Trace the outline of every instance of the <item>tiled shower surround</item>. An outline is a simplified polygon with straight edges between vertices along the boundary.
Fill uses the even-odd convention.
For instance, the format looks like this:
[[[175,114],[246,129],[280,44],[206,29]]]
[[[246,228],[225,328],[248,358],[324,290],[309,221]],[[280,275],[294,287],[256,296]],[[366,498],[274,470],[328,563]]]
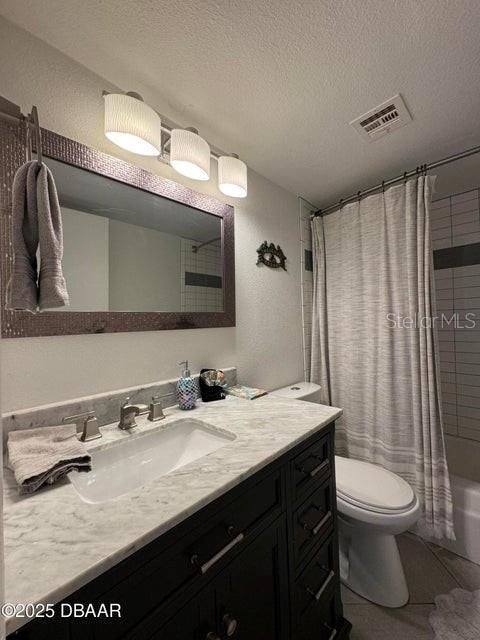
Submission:
[[[201,243],[186,239],[182,239],[181,248],[181,311],[216,312],[223,312],[222,265],[222,260],[220,240],[207,245],[203,246],[195,252],[192,246],[197,246]]]
[[[445,432],[454,436],[480,441],[480,207],[479,188],[452,195],[432,202],[431,210],[431,229],[434,254],[437,313],[449,319],[454,318],[451,324],[437,325],[439,329],[440,361],[444,423]],[[309,380],[312,330],[311,319],[311,310],[313,291],[313,273],[311,269],[311,253],[312,245],[310,221],[312,207],[300,198],[301,281],[305,380]],[[475,327],[470,327],[472,318],[475,322]]]
[[[479,190],[474,189],[464,193],[452,195],[433,202],[431,213],[435,271],[435,284],[438,315],[454,321],[449,324],[442,322],[439,327],[440,359],[444,425],[447,434],[480,441],[480,223]]]
[[[432,243],[434,251],[452,247],[468,245],[480,242],[479,192],[479,188],[458,194],[453,194],[447,197],[434,201],[431,208],[431,229]]]

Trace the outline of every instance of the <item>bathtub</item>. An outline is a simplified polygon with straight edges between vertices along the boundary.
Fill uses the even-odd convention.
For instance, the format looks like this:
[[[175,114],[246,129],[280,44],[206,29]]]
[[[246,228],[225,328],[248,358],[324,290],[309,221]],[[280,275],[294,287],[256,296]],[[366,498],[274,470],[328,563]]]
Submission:
[[[447,458],[450,472],[454,510],[454,521],[457,541],[433,541],[441,546],[480,565],[480,443],[462,438],[446,435]]]

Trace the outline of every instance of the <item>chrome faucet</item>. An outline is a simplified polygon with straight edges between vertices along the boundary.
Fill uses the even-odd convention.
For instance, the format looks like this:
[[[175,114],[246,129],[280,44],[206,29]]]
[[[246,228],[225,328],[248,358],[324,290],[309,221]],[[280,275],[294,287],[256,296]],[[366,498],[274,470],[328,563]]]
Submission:
[[[63,418],[62,422],[67,424],[70,423],[75,423],[77,431],[77,437],[83,442],[92,440],[103,437],[99,430],[98,421],[93,410],[91,411],[80,414]]]
[[[128,430],[137,426],[136,419],[135,421],[136,416],[145,414],[149,412],[149,407],[144,404],[131,404],[128,396],[124,403],[121,407],[120,412],[120,421],[118,427],[123,430]]]
[[[162,395],[153,395],[151,401],[148,406],[144,404],[131,404],[128,396],[120,410],[120,420],[118,427],[123,430],[127,430],[137,426],[135,418],[140,415],[148,414],[148,421],[155,422],[164,419],[165,415],[163,411],[162,399],[167,397],[174,396],[173,392]]]

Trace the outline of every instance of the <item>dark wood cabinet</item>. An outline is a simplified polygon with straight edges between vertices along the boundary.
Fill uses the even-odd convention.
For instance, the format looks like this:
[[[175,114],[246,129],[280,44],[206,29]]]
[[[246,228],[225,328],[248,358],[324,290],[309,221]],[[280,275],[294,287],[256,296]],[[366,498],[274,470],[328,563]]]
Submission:
[[[130,638],[140,640],[145,637],[154,640],[215,640],[217,633],[214,611],[214,592],[208,590],[204,593],[201,593],[178,610],[166,623],[162,623],[157,615],[157,623],[161,623],[160,627],[151,634],[148,625],[142,625]]]
[[[285,573],[282,569],[286,556],[285,523],[281,520],[257,538],[245,553],[239,555],[220,576],[216,593],[216,614],[221,638],[231,638],[250,640],[283,640],[288,637],[286,631]]]
[[[64,603],[121,604],[122,616],[108,619],[61,619],[32,621],[10,636],[12,640],[41,640],[45,638],[69,640],[263,640],[342,640],[348,637],[350,625],[343,617],[339,580],[332,424],[327,427],[183,522],[71,595]]]

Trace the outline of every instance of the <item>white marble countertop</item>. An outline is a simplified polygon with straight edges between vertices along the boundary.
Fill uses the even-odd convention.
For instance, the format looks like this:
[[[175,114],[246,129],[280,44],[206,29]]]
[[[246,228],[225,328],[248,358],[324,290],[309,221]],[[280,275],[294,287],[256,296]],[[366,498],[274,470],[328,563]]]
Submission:
[[[236,439],[217,450],[139,488],[108,502],[93,504],[83,502],[68,480],[29,496],[19,496],[12,473],[5,470],[4,511],[5,560],[5,603],[57,603],[227,491],[342,414],[341,409],[295,400],[283,399],[268,395],[252,401],[229,397],[225,400],[206,404],[199,403],[195,410],[186,413],[174,407],[166,410],[166,419],[153,424],[143,416],[137,419],[138,427],[130,432],[120,431],[115,424],[102,427],[103,438],[87,445],[89,449],[111,446],[120,440],[137,437],[145,432],[164,428],[178,418],[190,417],[200,419],[216,427],[235,433]],[[11,633],[29,620],[10,616],[7,620],[7,633]]]

